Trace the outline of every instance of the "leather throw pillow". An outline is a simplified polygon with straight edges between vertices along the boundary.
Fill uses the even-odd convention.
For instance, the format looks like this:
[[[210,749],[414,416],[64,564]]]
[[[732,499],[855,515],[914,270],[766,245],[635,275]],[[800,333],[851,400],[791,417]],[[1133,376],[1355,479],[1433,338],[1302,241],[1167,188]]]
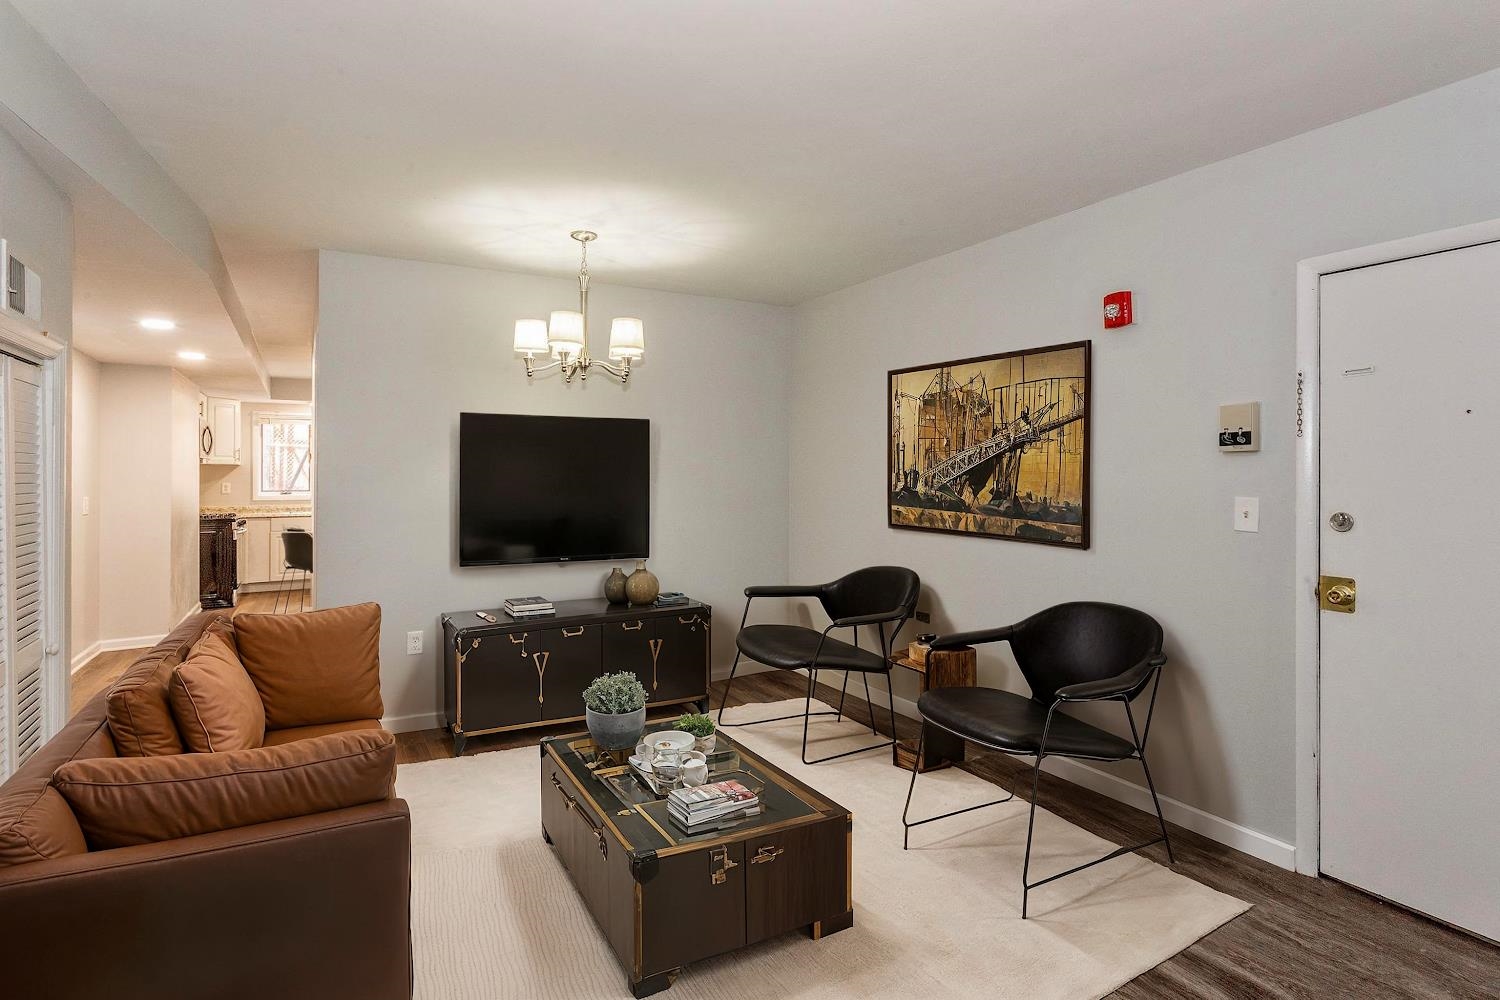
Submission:
[[[249,614],[236,617],[233,630],[241,659],[262,699],[268,729],[281,729],[365,719],[381,719],[383,712],[380,688],[379,646],[381,617],[379,604],[368,603],[296,614]]]
[[[254,748],[263,744],[267,718],[258,692],[231,645],[232,638],[218,627],[209,629],[193,648],[184,662],[173,671],[168,692],[173,712],[187,750],[197,753],[222,752]]]

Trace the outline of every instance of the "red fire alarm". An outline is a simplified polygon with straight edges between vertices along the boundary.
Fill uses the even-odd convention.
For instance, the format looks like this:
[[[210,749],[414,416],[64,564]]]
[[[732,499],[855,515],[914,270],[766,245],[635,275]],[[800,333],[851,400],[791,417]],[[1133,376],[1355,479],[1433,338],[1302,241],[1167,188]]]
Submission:
[[[1133,324],[1132,292],[1128,290],[1112,292],[1103,298],[1104,327],[1109,330]]]

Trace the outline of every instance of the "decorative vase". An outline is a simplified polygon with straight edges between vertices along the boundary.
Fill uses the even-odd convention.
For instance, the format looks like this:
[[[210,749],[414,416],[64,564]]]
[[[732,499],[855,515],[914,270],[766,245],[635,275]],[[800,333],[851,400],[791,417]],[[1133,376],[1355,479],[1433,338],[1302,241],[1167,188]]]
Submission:
[[[703,754],[708,755],[713,753],[716,745],[716,733],[712,733],[705,737],[695,739],[695,749]]]
[[[612,604],[626,603],[626,596],[627,578],[619,567],[614,567],[605,582],[604,589],[604,595],[607,601]]]
[[[619,715],[598,713],[586,708],[587,728],[596,747],[603,750],[623,750],[635,748],[644,732],[647,709],[643,707],[636,711]]]
[[[625,580],[625,593],[630,605],[650,605],[660,593],[660,586],[657,577],[647,569],[644,559],[636,562],[636,570]]]

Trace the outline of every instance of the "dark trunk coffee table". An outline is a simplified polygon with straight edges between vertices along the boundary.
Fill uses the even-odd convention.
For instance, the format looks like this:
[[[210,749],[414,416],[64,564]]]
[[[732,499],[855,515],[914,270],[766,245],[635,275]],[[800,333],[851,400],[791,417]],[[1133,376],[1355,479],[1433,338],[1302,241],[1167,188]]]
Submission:
[[[599,755],[587,735],[550,738],[540,741],[543,836],[556,852],[625,971],[633,994],[641,998],[668,988],[686,964],[802,928],[815,939],[852,926],[852,816],[848,811],[737,744],[720,732],[710,781],[733,776],[758,792],[764,812],[718,832],[684,834],[668,816],[667,803],[644,785],[620,756]]]

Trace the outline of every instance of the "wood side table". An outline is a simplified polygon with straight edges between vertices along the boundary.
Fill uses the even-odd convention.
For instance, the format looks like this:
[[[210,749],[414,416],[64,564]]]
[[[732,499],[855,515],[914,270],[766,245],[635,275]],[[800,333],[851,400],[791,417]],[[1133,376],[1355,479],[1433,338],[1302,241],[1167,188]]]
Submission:
[[[892,665],[917,672],[921,677],[921,690],[925,692],[936,688],[953,687],[973,687],[977,685],[977,654],[973,647],[964,646],[951,650],[929,651],[926,664],[916,662],[904,653],[891,656]],[[893,748],[893,765],[908,770],[914,767],[921,773],[942,769],[965,759],[965,745],[962,739],[941,729],[929,728],[919,761],[917,751],[917,742],[913,740],[898,740]]]

